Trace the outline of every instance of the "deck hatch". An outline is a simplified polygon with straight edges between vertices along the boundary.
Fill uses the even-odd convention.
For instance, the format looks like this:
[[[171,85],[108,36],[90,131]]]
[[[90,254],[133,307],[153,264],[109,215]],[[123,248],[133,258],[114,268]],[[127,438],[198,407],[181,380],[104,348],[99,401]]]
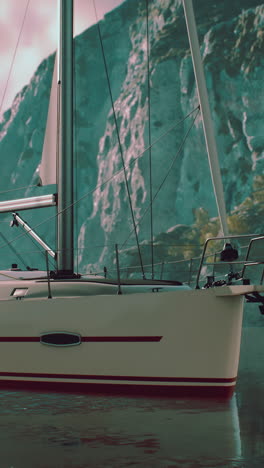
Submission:
[[[28,292],[28,288],[14,288],[11,294],[11,296],[15,297],[16,298],[20,298],[24,297],[27,293]]]
[[[40,343],[44,344],[44,345],[65,347],[66,346],[71,346],[80,345],[81,343],[81,337],[80,335],[76,333],[64,332],[49,332],[40,335]]]

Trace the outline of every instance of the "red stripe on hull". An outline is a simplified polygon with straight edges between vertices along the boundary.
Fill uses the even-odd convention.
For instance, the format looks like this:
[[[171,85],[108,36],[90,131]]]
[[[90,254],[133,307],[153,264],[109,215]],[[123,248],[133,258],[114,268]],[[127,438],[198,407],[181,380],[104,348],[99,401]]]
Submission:
[[[38,337],[0,337],[0,342],[40,342],[40,338]]]
[[[133,397],[137,396],[148,397],[157,397],[200,398],[228,399],[232,397],[236,385],[228,386],[190,386],[182,385],[178,386],[154,385],[146,385],[114,384],[104,383],[100,384],[96,383],[49,382],[2,380],[0,380],[0,388],[11,390],[22,390],[59,393],[72,393],[105,394],[119,396],[128,396]]]
[[[82,337],[81,340],[83,342],[159,342],[164,337],[160,336],[103,336],[101,337]]]
[[[111,375],[96,375],[76,374],[36,373],[3,372],[0,372],[0,377],[34,378],[57,379],[65,379],[88,380],[103,380],[107,381],[112,380],[117,381],[125,381],[148,382],[162,382],[167,383],[171,382],[178,383],[182,382],[197,383],[217,383],[221,384],[236,383],[236,377],[230,378],[218,378],[176,377],[161,377],[139,376],[129,376],[121,375],[123,376]]]
[[[81,342],[160,342],[163,337],[161,336],[99,336],[95,337],[81,337]],[[40,337],[0,337],[0,342],[40,342]]]

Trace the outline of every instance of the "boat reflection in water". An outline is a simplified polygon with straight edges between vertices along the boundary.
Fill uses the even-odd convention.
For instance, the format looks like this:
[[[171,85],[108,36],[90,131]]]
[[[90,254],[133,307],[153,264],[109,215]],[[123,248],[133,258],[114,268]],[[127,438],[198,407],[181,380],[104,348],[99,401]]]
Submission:
[[[9,392],[1,392],[1,422],[0,441],[2,466],[17,466],[21,468],[71,466],[77,468],[85,466],[94,467],[121,467],[131,465],[149,467],[181,466],[188,467],[195,466],[212,467],[221,462],[225,466],[230,466],[241,459],[241,447],[239,422],[236,395],[229,401],[187,400],[109,397],[94,395],[73,395],[37,394]],[[15,439],[16,451],[12,448]]]
[[[54,394],[0,391],[0,434],[1,466],[20,468],[53,468],[73,466],[77,468],[123,467],[132,465],[138,467],[167,467],[192,468],[197,467],[260,468],[264,466],[264,417],[264,381],[263,366],[264,358],[263,335],[263,321],[257,326],[243,328],[239,376],[236,392],[229,401],[209,399],[192,399],[130,398],[122,396]]]
[[[245,468],[247,466],[256,468],[264,466],[264,401],[263,397],[264,393],[264,374],[263,370],[264,354],[263,338],[264,334],[264,320],[262,315],[256,314],[252,304],[248,308],[248,315],[244,317],[250,326],[244,326],[242,332],[242,341],[238,383],[236,396],[239,414],[241,439],[242,443],[242,458]]]

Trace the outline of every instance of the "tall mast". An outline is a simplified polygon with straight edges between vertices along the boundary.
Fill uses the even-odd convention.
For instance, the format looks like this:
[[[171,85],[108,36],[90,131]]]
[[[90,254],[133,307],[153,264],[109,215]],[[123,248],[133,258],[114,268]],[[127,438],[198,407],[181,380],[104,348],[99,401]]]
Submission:
[[[221,228],[224,236],[228,235],[227,219],[223,187],[222,182],[217,150],[213,126],[211,116],[208,96],[202,62],[194,13],[193,9],[192,0],[183,0],[183,4],[189,40],[193,64],[201,110],[204,131],[211,175],[215,194]]]
[[[58,252],[57,259],[57,273],[62,276],[69,275],[73,275],[74,267],[74,262],[73,247],[74,243],[73,230],[73,0],[60,0],[60,51],[61,107],[60,113],[61,123],[61,130],[60,147],[58,161],[58,214],[57,237],[57,248]]]

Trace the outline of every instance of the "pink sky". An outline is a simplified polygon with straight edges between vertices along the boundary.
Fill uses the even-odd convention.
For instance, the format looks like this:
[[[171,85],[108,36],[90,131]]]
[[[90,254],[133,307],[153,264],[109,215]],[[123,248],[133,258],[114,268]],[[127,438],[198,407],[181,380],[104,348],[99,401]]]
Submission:
[[[57,43],[57,0],[31,0],[29,6],[25,22],[8,87],[5,94],[6,83],[13,55],[18,38],[28,0],[0,0],[0,55],[1,59],[0,76],[0,106],[2,102],[2,109],[0,109],[0,114],[10,106],[15,95],[24,85],[28,83],[35,70],[43,58],[47,56],[56,49]],[[78,34],[95,22],[95,15],[93,5],[93,0],[75,0],[75,34]],[[100,19],[108,11],[114,8],[125,0],[95,0],[98,16]],[[4,101],[2,100],[5,92]]]

